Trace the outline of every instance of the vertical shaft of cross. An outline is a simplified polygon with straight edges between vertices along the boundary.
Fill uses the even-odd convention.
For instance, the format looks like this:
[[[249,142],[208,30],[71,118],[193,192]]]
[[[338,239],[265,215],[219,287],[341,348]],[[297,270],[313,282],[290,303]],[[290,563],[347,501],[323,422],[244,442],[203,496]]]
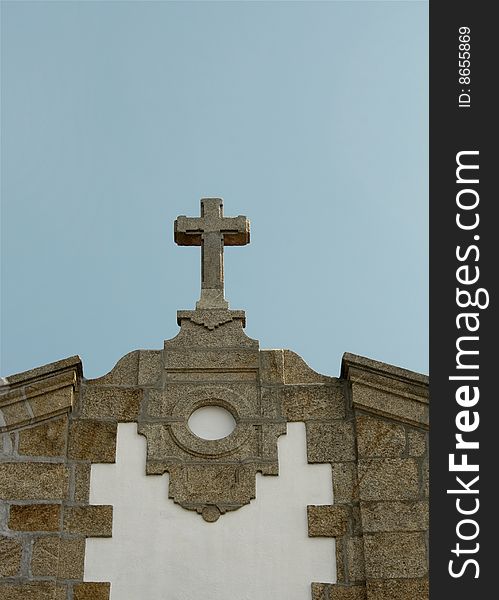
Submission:
[[[218,289],[223,291],[224,287],[223,252],[223,238],[215,232],[203,234],[203,241],[201,251],[201,285],[202,289]]]
[[[205,229],[201,235],[202,239],[201,252],[201,285],[202,289],[208,289],[221,290],[223,296],[224,291],[224,274],[223,261],[224,245],[223,234],[217,223],[223,219],[223,204],[221,200],[217,199],[201,199],[201,219],[205,219]],[[214,224],[212,231],[209,224]]]
[[[201,217],[195,217],[179,216],[175,222],[174,231],[175,242],[180,245],[194,245],[201,246],[201,296],[196,308],[227,308],[228,304],[224,297],[224,269],[223,258],[224,246],[239,245],[244,245],[250,242],[250,227],[248,219],[244,216],[228,217],[223,217],[223,200],[219,198],[203,198],[201,202]]]

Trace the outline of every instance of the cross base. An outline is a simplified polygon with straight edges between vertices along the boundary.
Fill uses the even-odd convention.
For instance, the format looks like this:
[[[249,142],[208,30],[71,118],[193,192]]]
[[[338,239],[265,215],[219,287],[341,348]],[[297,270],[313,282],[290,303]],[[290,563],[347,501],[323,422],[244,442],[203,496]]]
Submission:
[[[227,309],[229,305],[225,299],[223,289],[201,288],[201,295],[200,299],[196,303],[196,309],[221,309],[219,308]]]

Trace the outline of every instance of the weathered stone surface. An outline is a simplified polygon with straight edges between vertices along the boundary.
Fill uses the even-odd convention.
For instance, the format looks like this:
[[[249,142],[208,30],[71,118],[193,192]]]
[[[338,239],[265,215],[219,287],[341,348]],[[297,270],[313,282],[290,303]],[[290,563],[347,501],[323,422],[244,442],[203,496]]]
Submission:
[[[353,535],[362,535],[363,530],[361,517],[360,506],[355,505],[351,507],[352,513],[352,517],[351,521],[352,531],[351,531]]]
[[[217,310],[211,318],[207,310],[180,311],[181,331],[175,339],[166,341],[163,357],[165,375],[156,388],[145,391],[144,410],[138,419],[138,432],[147,438],[147,452],[146,473],[151,474],[169,473],[169,497],[185,508],[196,511],[213,523],[215,514],[219,515],[248,503],[255,495],[255,473],[278,474],[277,437],[286,432],[286,420],[281,416],[279,398],[274,385],[261,386],[259,378],[260,355],[257,341],[247,338],[243,332],[238,311]],[[187,422],[192,413],[200,407],[220,406],[231,413],[236,423],[234,430],[227,437],[217,440],[205,440],[193,434]]]
[[[241,419],[261,422],[260,413],[261,399],[255,379],[248,381],[215,381],[208,383],[170,383],[164,391],[151,390],[148,394],[148,415],[155,418],[162,419],[166,422],[176,422],[188,420],[189,416],[200,406],[213,404],[222,406]]]
[[[428,420],[428,405],[412,398],[405,398],[394,393],[391,389],[385,390],[372,387],[355,382],[352,386],[352,394],[354,406],[390,418],[399,420],[404,423],[415,425],[427,426]]]
[[[211,238],[204,238],[180,219],[177,230],[179,243],[205,244],[202,293],[196,309],[176,313],[181,332],[160,350],[132,352],[119,361],[109,374],[94,380],[84,381],[78,357],[10,378],[0,400],[2,431],[17,430],[3,439],[4,455],[12,453],[14,463],[0,463],[0,492],[9,502],[2,510],[1,521],[10,527],[0,549],[9,577],[46,579],[35,583],[0,588],[0,597],[10,600],[109,600],[110,583],[83,582],[85,537],[112,535],[112,506],[89,505],[90,462],[115,462],[116,422],[138,420],[138,431],[147,437],[147,474],[169,472],[169,497],[213,523],[226,511],[235,510],[255,497],[255,473],[278,475],[277,438],[286,431],[286,421],[306,421],[308,461],[332,464],[334,504],[308,507],[309,536],[336,536],[338,584],[312,583],[314,600],[368,600],[365,579],[368,574],[370,600],[423,600],[428,516],[423,494],[427,492],[427,470],[423,459],[427,446],[424,432],[428,418],[428,381],[424,376],[361,357],[345,354],[341,380],[316,373],[296,354],[288,350],[259,351],[258,342],[245,335],[245,311],[229,310],[223,295],[222,235],[229,243],[250,241],[246,224],[237,231],[221,230],[221,200],[208,199],[205,206],[214,213],[200,217]],[[206,405],[219,405],[232,413],[236,423],[235,431],[221,440],[204,440],[192,433],[187,423],[192,412]],[[51,463],[19,463],[18,449],[23,457],[49,456]],[[46,578],[69,579],[69,590],[55,586]],[[68,436],[65,419],[71,419]],[[210,229],[210,218],[218,228]]]
[[[61,464],[39,463],[0,463],[0,497],[7,500],[47,500],[66,499],[68,495],[68,468]]]
[[[363,357],[345,353],[342,363],[342,376],[351,382],[353,405],[358,408],[409,424],[428,427],[428,378],[423,375]]]
[[[428,529],[428,521],[429,517],[428,512],[428,503],[424,501],[418,501],[412,502],[362,502],[362,523],[364,532],[401,531],[424,531]]]
[[[103,385],[132,386],[136,386],[138,382],[139,355],[140,351],[136,350],[127,354],[119,360],[110,372],[98,378],[85,381],[86,385]]]
[[[69,457],[76,460],[87,460],[98,463],[111,463],[115,461],[116,441],[116,435],[117,427],[116,423],[103,422],[92,420],[77,420],[70,423],[69,452]]]
[[[288,421],[300,421],[334,419],[339,419],[345,417],[345,402],[344,389],[342,385],[320,384],[316,385],[310,384],[308,385],[289,385],[282,387],[281,394],[282,410]]]
[[[355,459],[355,453],[354,430],[351,422],[339,420],[330,422],[306,422],[307,451],[308,463],[343,462]]]
[[[91,467],[89,464],[81,463],[74,464],[74,501],[80,503],[88,503],[89,496]]]
[[[346,352],[343,356],[342,361],[342,377],[349,379],[356,380],[362,378],[370,383],[391,387],[399,392],[419,398],[423,401],[427,401],[429,396],[428,387],[429,380],[427,375],[422,374],[393,365],[350,353]]]
[[[366,576],[370,579],[399,578],[419,578],[427,575],[427,567],[425,537],[424,533],[408,533],[397,532],[393,533],[380,533],[364,535]]]
[[[401,579],[371,580],[367,583],[368,594],[369,600],[428,600],[429,594],[429,583],[427,577],[422,579]]]
[[[191,370],[204,370],[208,373],[213,372],[215,364],[217,372],[238,371],[244,373],[251,369],[256,372],[259,366],[258,342],[245,336],[244,332],[240,326],[232,333],[244,336],[246,340],[233,340],[228,325],[224,326],[221,330],[209,331],[200,326],[196,326],[195,332],[191,332],[188,340],[182,339],[187,336],[183,324],[181,331],[174,340],[165,341],[165,352],[164,356],[167,379],[171,373],[185,373],[192,380]],[[223,332],[227,339],[216,340]]]
[[[81,365],[81,360],[79,356],[75,355],[62,360],[53,362],[30,370],[11,375],[5,379],[8,385],[13,387],[24,384],[28,384],[35,380],[39,380],[62,373],[62,372],[75,370],[80,375],[82,370]]]
[[[138,386],[147,386],[154,385],[161,376],[163,370],[162,359],[163,352],[160,350],[139,350],[138,379]]]
[[[404,427],[399,424],[389,422],[378,418],[365,415],[360,415],[356,419],[357,446],[360,457],[377,457],[384,458],[401,456],[405,452],[406,444],[406,439]]]
[[[281,409],[279,398],[280,390],[275,386],[261,386],[261,402],[262,416],[266,419],[283,419]]]
[[[312,370],[300,356],[294,352],[289,350],[283,350],[284,362],[284,382],[287,384],[302,384],[328,382],[334,382],[335,378],[322,375]]]
[[[242,364],[237,355],[243,351],[242,360],[246,362],[243,350],[258,349],[258,342],[248,337],[243,330],[245,319],[244,311],[227,311],[222,314],[218,313],[215,319],[210,318],[209,311],[204,311],[200,314],[195,314],[201,311],[177,311],[177,320],[181,325],[181,329],[174,341],[177,347],[190,348],[193,354],[185,364],[185,368],[194,368],[197,360],[202,368],[209,368],[206,358],[206,350],[219,347],[233,348],[235,354],[231,357],[218,354],[222,361],[219,366],[225,369],[231,366],[237,368]],[[180,355],[176,353],[170,354],[170,341],[165,341],[165,369],[182,368],[179,362]],[[259,362],[256,358],[254,365],[255,370],[259,367]],[[203,351],[196,355],[196,349]],[[216,353],[210,356],[215,357]]]
[[[11,530],[24,531],[57,531],[60,525],[61,509],[61,505],[57,504],[29,504],[27,505],[12,505],[10,508],[10,517],[8,522],[8,526]]]
[[[176,243],[183,246],[188,245],[202,246],[201,259],[201,296],[196,305],[198,309],[205,308],[225,308],[229,305],[224,298],[224,274],[223,261],[224,247],[234,245],[247,245],[250,240],[250,222],[245,216],[231,217],[223,217],[223,200],[219,198],[202,198],[201,203],[201,217],[195,217],[180,216],[175,220],[174,229],[174,238]]]
[[[8,377],[2,382],[0,397],[0,431],[19,428],[23,426],[35,423],[54,416],[68,412],[71,408],[73,400],[73,390],[81,376],[81,364],[78,357],[74,357],[77,361],[71,360],[61,361],[36,369]]]
[[[170,472],[170,478],[169,497],[186,508],[200,511],[204,506],[215,505],[219,508],[222,514],[228,510],[233,510],[247,503],[255,497],[255,467],[251,465],[217,465],[197,466],[193,465],[186,467],[171,467]]]
[[[0,433],[0,455],[3,455],[4,458],[12,456],[15,444],[14,434],[5,432],[6,433]]]
[[[32,418],[29,412],[27,402],[22,401],[0,406],[0,414],[6,426],[1,429],[2,430],[10,429],[23,424],[30,422]]]
[[[18,584],[18,583],[0,583],[0,598],[3,600],[66,600],[67,589],[65,585],[53,582],[45,581],[34,582]]]
[[[110,583],[106,582],[86,582],[77,584],[74,587],[74,594],[73,596],[74,600],[108,600],[110,592]]]
[[[0,539],[0,576],[5,577],[17,575],[19,573],[22,553],[22,545],[20,540],[16,540],[12,538],[1,536]],[[0,597],[1,595],[1,587],[0,589]]]
[[[428,433],[424,431],[413,430],[409,430],[407,434],[408,450],[409,456],[418,457],[422,456],[425,454],[427,447],[427,441]]]
[[[85,542],[84,538],[75,538],[43,537],[35,540],[33,545],[31,567],[32,574],[37,577],[55,576],[59,579],[79,579],[83,578],[83,574],[85,550]]]
[[[56,415],[69,411],[73,403],[73,386],[71,385],[32,397],[29,401],[30,407],[35,419],[46,418],[52,415]]]
[[[344,545],[345,558],[345,564],[349,582],[359,582],[365,580],[365,569],[364,546],[364,542],[362,537],[346,537]]]
[[[81,407],[81,413],[83,418],[90,419],[110,419],[122,422],[136,421],[142,396],[142,390],[138,389],[130,389],[115,387],[85,386],[82,388]]]
[[[343,506],[327,505],[309,506],[307,507],[308,525],[308,535],[311,537],[325,536],[323,537],[337,537],[343,535],[347,530],[349,515],[347,508]]]
[[[260,376],[263,383],[268,384],[280,384],[284,383],[284,350],[260,350]]]
[[[357,477],[357,466],[355,462],[347,462],[343,463],[339,462],[332,465],[333,496],[335,504],[348,503],[358,500],[359,489]]]
[[[414,459],[388,459],[381,459],[359,460],[358,471],[360,494],[361,500],[410,500],[417,499],[419,494],[419,482],[417,465]]]
[[[54,420],[48,421],[30,428],[19,431],[19,454],[33,456],[61,456],[65,455],[66,448],[67,426],[67,415]]]
[[[198,328],[197,335],[201,334],[207,342],[207,346],[214,345],[221,345],[217,343],[213,344],[208,343],[210,339],[209,332],[222,328],[215,337],[211,336],[211,341],[215,342],[216,338],[221,341],[220,336],[231,343],[238,339],[245,345],[251,340],[248,338],[244,339],[242,329],[245,325],[246,320],[244,311],[236,311],[225,308],[207,310],[198,308],[194,311],[177,311],[177,321],[179,325],[184,325],[181,332],[181,338],[190,338],[189,333],[194,333],[197,330],[192,325],[198,325],[203,327],[208,331],[204,332]]]
[[[323,583],[314,583],[312,585],[312,600],[367,600],[367,594],[365,586],[356,585],[352,586]]]
[[[421,486],[422,488],[422,493],[425,498],[428,498],[429,494],[429,464],[427,459],[422,466],[422,482]]]
[[[92,505],[79,507],[65,507],[64,512],[64,531],[70,533],[81,534],[87,537],[110,537],[112,534],[112,515],[113,507],[109,505]]]
[[[336,582],[340,584],[348,583],[348,579],[346,557],[347,554],[346,549],[346,535],[342,538],[337,538],[335,545],[336,567]]]

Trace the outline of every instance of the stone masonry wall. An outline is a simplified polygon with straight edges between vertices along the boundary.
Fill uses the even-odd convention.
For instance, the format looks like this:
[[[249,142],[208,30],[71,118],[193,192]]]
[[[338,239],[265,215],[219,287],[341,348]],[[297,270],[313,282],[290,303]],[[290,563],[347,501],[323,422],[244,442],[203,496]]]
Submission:
[[[5,600],[98,600],[108,597],[109,584],[83,582],[85,539],[90,536],[110,536],[112,532],[112,506],[88,506],[90,462],[114,461],[113,438],[116,425],[99,422],[93,426],[72,416],[82,384],[81,362],[77,356],[36,369],[9,377],[0,397],[0,421],[2,442],[0,460],[0,599]]]
[[[329,506],[306,506],[309,536],[336,537],[338,583],[311,582],[312,600],[427,600],[427,573],[428,484],[427,471],[428,381],[424,376],[356,356],[344,355],[341,378],[326,377],[311,370],[295,353],[284,350],[259,351],[257,369],[262,405],[262,424],[280,432],[278,423],[300,421],[306,424],[308,463],[331,463],[334,499]],[[1,452],[0,457],[0,596],[1,600],[108,600],[110,583],[83,582],[83,574],[86,537],[112,536],[112,507],[89,505],[90,464],[115,462],[117,423],[122,422],[147,422],[151,400],[162,396],[165,384],[165,351],[137,351],[124,356],[110,373],[95,380],[84,380],[79,357],[74,357],[7,378],[0,397]],[[275,444],[275,435],[263,443]],[[254,378],[248,369],[244,377]],[[148,438],[148,449],[155,445]]]
[[[428,381],[425,376],[350,354],[344,354],[342,368],[342,380],[346,386],[348,412],[347,417],[353,427],[354,460],[341,462],[326,449],[332,448],[329,442],[324,446],[326,453],[319,452],[327,427],[326,423],[307,426],[309,461],[332,462],[334,504],[330,507],[309,507],[309,535],[330,535],[337,538],[337,585],[312,583],[313,600],[428,600]]]

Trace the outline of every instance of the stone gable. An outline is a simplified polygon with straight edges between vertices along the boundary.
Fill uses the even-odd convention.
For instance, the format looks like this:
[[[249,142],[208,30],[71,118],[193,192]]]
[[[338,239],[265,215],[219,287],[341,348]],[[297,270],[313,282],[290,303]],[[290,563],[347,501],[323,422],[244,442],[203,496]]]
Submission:
[[[243,217],[223,218],[220,199],[203,200],[201,218],[180,217],[174,233],[179,244],[208,245],[203,254],[202,293],[195,310],[178,312],[179,333],[159,350],[137,350],[124,356],[108,374],[96,379],[86,379],[78,356],[5,378],[0,397],[0,599],[108,600],[110,583],[83,581],[86,538],[113,535],[113,506],[89,504],[91,464],[115,462],[117,424],[136,421],[138,432],[147,439],[146,474],[169,473],[168,502],[174,502],[215,527],[228,511],[238,511],[243,505],[256,501],[255,474],[279,477],[277,441],[289,422],[305,422],[308,463],[330,464],[334,502],[318,506],[302,506],[310,537],[336,538],[337,583],[310,582],[312,600],[425,600],[428,596],[428,379],[422,375],[355,355],[344,354],[339,378],[317,374],[291,350],[261,350],[257,341],[245,336],[245,311],[230,311],[223,295],[223,246],[249,243],[249,222]],[[187,424],[192,412],[202,407],[215,405],[230,411],[235,423],[234,431],[220,440],[204,440],[194,435]]]

